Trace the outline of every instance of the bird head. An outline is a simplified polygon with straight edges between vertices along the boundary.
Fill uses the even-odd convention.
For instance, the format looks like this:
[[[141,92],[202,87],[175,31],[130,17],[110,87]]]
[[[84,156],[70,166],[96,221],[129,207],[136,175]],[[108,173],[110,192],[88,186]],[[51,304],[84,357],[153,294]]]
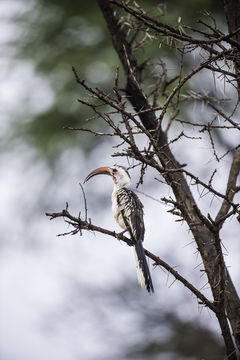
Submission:
[[[115,165],[111,167],[105,166],[107,167],[101,167],[96,169],[89,173],[89,174],[84,181],[84,183],[94,176],[97,175],[103,174],[111,176],[115,185],[115,186],[120,187],[126,186],[130,184],[131,181],[130,176],[127,170],[123,167],[118,165]]]

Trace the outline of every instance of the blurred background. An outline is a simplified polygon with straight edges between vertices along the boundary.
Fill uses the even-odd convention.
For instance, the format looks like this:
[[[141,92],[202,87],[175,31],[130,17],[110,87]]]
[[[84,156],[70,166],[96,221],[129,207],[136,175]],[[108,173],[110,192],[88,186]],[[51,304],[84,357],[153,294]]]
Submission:
[[[76,83],[71,68],[75,66],[80,76],[92,86],[111,89],[118,60],[114,52],[101,14],[95,1],[51,0],[0,0],[0,80],[1,132],[0,158],[1,170],[0,183],[1,205],[0,229],[1,233],[0,254],[1,271],[0,276],[0,360],[40,360],[148,359],[221,359],[224,353],[219,330],[213,315],[200,305],[192,295],[161,268],[152,269],[152,274],[156,292],[154,296],[150,296],[138,286],[132,249],[112,238],[98,234],[83,232],[83,236],[55,236],[69,230],[63,220],[49,221],[44,212],[62,211],[68,201],[70,212],[76,216],[85,210],[80,185],[90,171],[99,166],[115,164],[116,159],[111,157],[116,140],[111,137],[99,139],[86,133],[64,130],[63,126],[103,128],[99,120],[88,120],[93,114],[76,100],[87,96]],[[186,225],[175,221],[167,206],[139,193],[145,209],[145,247],[173,266],[206,295],[210,296],[196,247]],[[99,176],[85,185],[88,204],[88,214],[94,224],[116,231],[120,230],[112,217],[111,208],[112,182]],[[184,24],[194,25],[204,9],[213,12],[224,31],[226,26],[222,10],[217,1],[174,1],[168,5],[164,21],[177,25],[180,15]],[[215,167],[211,147],[205,140],[193,143],[187,139],[176,144],[175,150],[181,163],[186,162],[203,179],[208,178]],[[227,259],[234,282],[239,284],[238,262],[237,221],[230,218],[222,233]],[[154,180],[157,174],[149,170],[140,191],[158,200],[172,195],[167,185]],[[165,48],[160,49],[154,45],[147,48],[147,57],[162,57],[174,73],[177,69],[176,54]],[[219,165],[215,185],[218,190],[224,191],[226,178],[231,159],[227,157]],[[200,74],[189,83],[192,89],[216,92],[211,80]],[[207,196],[201,199],[196,188],[196,198],[204,212],[216,213],[220,205],[219,201]],[[208,116],[207,109],[196,104],[182,109],[185,118]],[[216,79],[221,96],[234,99],[233,90]],[[218,140],[220,151],[225,152],[226,143],[239,141],[228,135]],[[141,2],[154,16],[158,1]],[[140,178],[139,167],[131,170],[133,189]],[[175,126],[171,134],[174,138],[180,128]],[[128,166],[123,159],[118,159],[119,164]]]

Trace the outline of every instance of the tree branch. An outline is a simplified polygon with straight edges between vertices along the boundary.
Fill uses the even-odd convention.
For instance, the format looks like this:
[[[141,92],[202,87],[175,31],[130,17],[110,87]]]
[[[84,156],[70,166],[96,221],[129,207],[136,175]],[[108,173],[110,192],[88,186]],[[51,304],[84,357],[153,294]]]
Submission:
[[[46,213],[50,220],[55,219],[60,217],[64,218],[65,222],[66,222],[74,227],[73,234],[76,235],[76,229],[81,235],[81,230],[94,231],[113,237],[124,242],[129,246],[133,246],[132,241],[121,233],[116,233],[115,231],[111,231],[101,227],[94,225],[90,222],[81,220],[80,217],[76,217],[72,216],[66,208],[60,212],[52,213]],[[146,256],[153,260],[155,264],[164,268],[193,293],[197,298],[200,302],[200,304],[203,304],[211,310],[217,314],[218,310],[216,306],[210,301],[198,290],[188,281],[169,265],[157,256],[145,249],[144,249]],[[67,235],[70,233],[64,233],[63,235]]]
[[[240,301],[229,275],[222,255],[222,251],[216,245],[219,241],[219,236],[204,224],[200,215],[200,209],[196,210],[197,206],[183,173],[178,171],[181,166],[173,155],[168,145],[167,137],[161,127],[161,120],[174,96],[170,94],[160,115],[160,121],[159,121],[141,87],[141,77],[142,73],[141,68],[133,54],[132,49],[121,26],[121,22],[116,12],[108,0],[98,0],[112,38],[113,45],[123,66],[127,78],[126,91],[128,98],[136,112],[144,110],[150,110],[149,112],[141,113],[139,117],[144,127],[148,130],[157,130],[157,134],[153,134],[155,140],[158,146],[156,154],[162,166],[166,171],[163,175],[166,181],[172,189],[175,195],[177,201],[182,210],[183,219],[187,222],[190,229],[197,243],[198,248],[200,252],[213,295],[216,304],[222,303],[222,290],[227,300],[228,312],[232,312],[239,318]],[[235,352],[235,348],[233,343],[224,308],[218,309],[221,314],[218,318],[229,358],[236,359]],[[215,51],[211,48],[215,56],[210,56],[206,62],[195,69],[196,73],[206,66],[227,54],[232,56],[232,50],[224,50],[220,53]],[[176,94],[188,79],[188,77],[181,81],[174,89],[173,93]],[[236,322],[232,321],[233,317],[230,320],[236,340],[238,335],[238,330],[236,327]],[[224,282],[224,289],[222,288],[223,282],[222,275],[227,273],[226,278],[229,281]],[[174,169],[170,172],[165,169]]]
[[[236,193],[236,184],[238,176],[240,172],[240,152],[236,151],[234,154],[231,167],[229,173],[226,191],[225,198],[222,203],[221,207],[216,217],[215,222],[220,230],[221,226],[222,227],[224,221],[227,217],[227,215],[230,209],[233,198]]]

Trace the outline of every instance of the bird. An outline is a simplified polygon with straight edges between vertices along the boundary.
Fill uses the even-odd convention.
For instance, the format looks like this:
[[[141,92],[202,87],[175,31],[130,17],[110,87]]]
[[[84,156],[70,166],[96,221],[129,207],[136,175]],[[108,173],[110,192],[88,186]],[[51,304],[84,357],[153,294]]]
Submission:
[[[112,196],[112,211],[115,219],[119,225],[124,231],[122,232],[128,231],[133,244],[136,263],[137,275],[138,281],[141,287],[146,289],[150,294],[154,293],[154,289],[146,257],[142,243],[144,239],[145,227],[143,217],[143,205],[134,191],[127,188],[131,184],[131,179],[128,171],[125,167],[118,165],[106,166],[97,168],[89,173],[83,183],[85,183],[91,178],[97,175],[103,174],[111,176],[114,184]]]

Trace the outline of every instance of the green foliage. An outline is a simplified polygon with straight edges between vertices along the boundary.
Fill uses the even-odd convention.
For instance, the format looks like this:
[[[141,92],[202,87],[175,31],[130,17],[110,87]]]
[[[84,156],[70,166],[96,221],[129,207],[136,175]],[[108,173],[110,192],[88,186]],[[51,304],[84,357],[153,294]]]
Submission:
[[[218,360],[224,355],[224,346],[220,344],[219,339],[207,328],[199,324],[194,324],[194,322],[181,320],[176,314],[167,313],[162,315],[158,325],[164,326],[166,327],[165,334],[161,340],[157,341],[147,341],[141,346],[139,343],[137,347],[138,351],[133,351],[128,354],[134,358],[151,358],[149,357],[155,355],[162,356],[159,354],[172,354],[172,359],[193,359]],[[159,327],[158,333],[163,333]]]
[[[70,134],[62,129],[65,125],[80,127],[84,125],[85,119],[92,115],[89,111],[75,101],[79,97],[84,96],[75,81],[71,68],[75,66],[81,78],[85,79],[92,86],[100,86],[107,91],[112,88],[116,66],[119,62],[113,48],[103,17],[100,12],[96,1],[80,1],[76,2],[72,0],[38,0],[34,3],[30,2],[26,11],[14,17],[13,22],[18,25],[20,34],[16,42],[11,44],[15,50],[16,58],[31,61],[34,65],[36,73],[41,75],[48,83],[54,95],[54,101],[47,109],[43,108],[42,112],[32,113],[27,126],[24,122],[24,116],[16,112],[15,119],[16,126],[14,134],[19,131],[21,136],[33,146],[38,148],[42,154],[54,157],[59,150],[63,151],[66,144],[75,146],[81,144],[82,148],[87,150],[86,133],[75,132]],[[205,9],[209,11],[220,7],[215,7],[217,2],[206,0],[202,2],[182,1],[176,0],[162,4],[155,0],[138,2],[143,6],[150,15],[158,17],[161,21],[177,26],[180,16],[185,24],[196,25],[196,20],[200,15],[199,11]],[[177,64],[176,55],[169,46],[172,39],[164,40],[159,49],[161,38],[155,36],[154,32],[149,31],[146,45],[135,53],[140,62],[150,59],[157,62],[160,57],[167,57]],[[146,71],[146,86],[151,86],[153,72]],[[166,95],[176,83],[175,81],[166,91]],[[128,15],[122,14],[128,19]],[[140,33],[140,37],[145,35]]]
[[[42,76],[48,83],[54,95],[54,100],[50,107],[33,115],[26,125],[23,116],[16,113],[16,126],[12,134],[20,136],[33,146],[38,148],[43,156],[53,158],[68,146],[80,145],[85,150],[89,150],[89,136],[85,133],[64,131],[63,126],[82,127],[85,123],[86,118],[91,116],[88,109],[76,102],[78,97],[84,97],[84,93],[80,89],[76,82],[71,67],[75,66],[80,77],[85,79],[93,86],[101,85],[105,88],[111,87],[116,61],[116,56],[112,48],[103,19],[95,2],[91,2],[55,1],[49,1],[39,0],[34,7],[29,8],[26,12],[14,18],[15,23],[18,24],[21,34],[18,40],[10,45],[17,49],[16,58],[33,62],[36,72]]]
[[[139,293],[136,284],[128,283],[123,286],[103,295],[106,299],[109,307],[113,306],[117,308],[120,314],[125,311],[131,314],[131,319],[136,319],[133,322],[133,329],[137,326],[138,330],[131,344],[123,347],[124,359],[156,359],[189,360],[218,360],[224,357],[224,345],[220,337],[209,328],[208,323],[200,322],[195,319],[186,319],[179,315],[173,306],[170,310],[160,306],[157,299],[154,296],[149,302],[149,298]],[[187,301],[187,296],[180,299],[179,306]],[[130,336],[130,330],[126,329],[126,337]],[[117,328],[113,330],[117,331]]]

